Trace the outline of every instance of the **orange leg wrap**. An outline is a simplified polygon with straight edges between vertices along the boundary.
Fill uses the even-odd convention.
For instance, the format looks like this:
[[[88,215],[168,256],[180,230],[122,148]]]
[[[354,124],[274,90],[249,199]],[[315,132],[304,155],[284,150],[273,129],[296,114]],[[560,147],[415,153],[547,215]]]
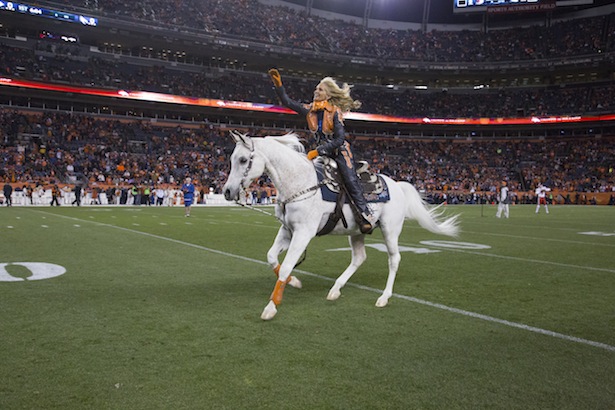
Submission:
[[[277,306],[281,303],[285,286],[287,282],[278,280],[275,285],[273,292],[270,299],[273,301],[276,306]]]
[[[279,273],[281,266],[279,263],[273,270],[276,276],[279,277]],[[286,281],[285,283],[288,284],[291,280],[291,278],[293,277],[289,276]]]

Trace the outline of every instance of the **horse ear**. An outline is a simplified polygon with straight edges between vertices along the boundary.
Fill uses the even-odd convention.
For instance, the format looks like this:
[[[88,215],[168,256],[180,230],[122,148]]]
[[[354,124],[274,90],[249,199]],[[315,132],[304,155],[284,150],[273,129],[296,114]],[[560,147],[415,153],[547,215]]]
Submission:
[[[244,145],[248,145],[247,140],[249,137],[234,130],[230,130],[230,134],[236,143],[243,143]]]

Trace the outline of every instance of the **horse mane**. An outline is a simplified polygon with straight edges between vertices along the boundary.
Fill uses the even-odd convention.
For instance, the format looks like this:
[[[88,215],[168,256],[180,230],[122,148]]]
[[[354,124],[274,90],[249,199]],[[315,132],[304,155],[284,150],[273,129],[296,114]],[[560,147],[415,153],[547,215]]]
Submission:
[[[299,137],[296,133],[291,132],[281,136],[268,136],[264,138],[266,138],[280,143],[300,153],[305,154],[305,148],[301,141]]]

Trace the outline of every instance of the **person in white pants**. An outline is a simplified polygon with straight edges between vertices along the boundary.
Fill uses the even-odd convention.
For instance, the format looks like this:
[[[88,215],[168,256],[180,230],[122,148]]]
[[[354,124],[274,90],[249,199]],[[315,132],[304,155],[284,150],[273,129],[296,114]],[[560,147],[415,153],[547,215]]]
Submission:
[[[499,199],[498,209],[496,215],[497,218],[501,218],[503,212],[505,218],[509,218],[509,189],[506,181],[502,181],[502,184],[499,190],[498,201]]]
[[[549,214],[548,206],[547,204],[546,197],[546,193],[550,191],[551,191],[551,189],[539,183],[538,187],[536,188],[535,193],[537,196],[537,202],[536,211],[535,211],[538,215],[539,211],[540,205],[544,205],[546,213],[547,214]]]

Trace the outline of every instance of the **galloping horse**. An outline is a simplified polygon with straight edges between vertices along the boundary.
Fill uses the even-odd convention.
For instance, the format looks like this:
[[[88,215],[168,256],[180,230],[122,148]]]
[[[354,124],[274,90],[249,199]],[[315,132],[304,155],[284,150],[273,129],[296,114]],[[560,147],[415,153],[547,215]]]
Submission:
[[[267,261],[278,277],[273,293],[261,316],[262,320],[270,320],[275,316],[286,284],[301,288],[301,282],[296,278],[291,273],[311,240],[326,223],[328,217],[334,210],[335,204],[323,200],[314,164],[307,159],[303,145],[295,134],[254,138],[235,132],[230,132],[236,143],[231,159],[231,170],[223,190],[226,200],[239,200],[240,192],[249,187],[252,181],[265,173],[269,176],[277,190],[276,216],[282,223],[274,242],[267,254]],[[459,229],[456,216],[441,221],[441,213],[434,208],[429,209],[413,185],[407,182],[397,182],[386,176],[380,175],[389,189],[390,198],[388,202],[369,204],[377,219],[387,248],[389,271],[385,289],[376,302],[377,308],[386,306],[393,291],[393,286],[401,257],[398,248],[398,240],[405,218],[414,219],[424,228],[434,233],[450,236],[457,236]],[[347,224],[338,223],[331,233],[348,235],[352,251],[351,263],[337,279],[327,295],[327,300],[337,300],[341,294],[341,289],[365,260],[366,254],[364,243],[365,235],[360,232],[349,205],[344,205],[343,212]],[[278,257],[286,249],[286,255],[280,266]]]

